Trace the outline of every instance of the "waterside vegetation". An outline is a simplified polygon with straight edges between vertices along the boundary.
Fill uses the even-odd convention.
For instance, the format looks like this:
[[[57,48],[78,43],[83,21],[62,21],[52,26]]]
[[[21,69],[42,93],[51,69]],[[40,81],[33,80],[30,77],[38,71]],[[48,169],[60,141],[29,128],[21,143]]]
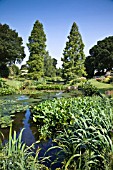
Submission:
[[[62,63],[62,68],[57,68],[57,60],[49,55],[49,51],[46,50],[46,35],[44,31],[43,24],[37,20],[34,24],[27,44],[30,54],[29,58],[26,64],[21,66],[21,70],[15,65],[21,63],[25,56],[22,38],[18,36],[18,33],[10,28],[7,24],[0,24],[0,94],[0,128],[5,128],[10,127],[9,140],[4,145],[4,134],[0,133],[0,170],[7,170],[20,170],[82,170],[113,170],[113,90],[113,75],[112,71],[113,63],[113,36],[108,37],[101,41],[98,41],[96,45],[89,50],[90,56],[85,57],[84,50],[84,44],[80,33],[77,24],[73,23],[63,52]],[[24,129],[20,130],[20,134],[13,130],[13,121],[17,113],[21,114],[21,110],[23,112],[29,107],[31,112],[30,119],[36,125],[38,134],[38,141],[30,146],[27,146],[22,140]],[[39,145],[42,140],[46,141],[50,139],[52,141],[50,147],[46,149],[42,156],[40,156],[43,149]],[[27,101],[22,102],[16,98],[13,101],[13,95],[27,95],[31,103]],[[45,98],[41,99],[40,94],[47,93],[55,92],[51,99]],[[35,103],[31,97],[32,97],[36,98]],[[11,95],[11,99],[7,100],[9,95]],[[6,97],[4,100],[3,96]]]

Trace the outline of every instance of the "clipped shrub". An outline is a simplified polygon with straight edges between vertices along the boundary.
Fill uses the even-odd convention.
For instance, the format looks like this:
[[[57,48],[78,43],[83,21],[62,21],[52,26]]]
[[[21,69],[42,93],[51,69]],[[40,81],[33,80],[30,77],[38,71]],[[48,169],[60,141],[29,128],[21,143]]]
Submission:
[[[14,88],[12,87],[8,87],[6,88],[0,88],[0,96],[5,95],[11,95],[16,93],[18,91]]]
[[[36,89],[39,90],[64,90],[65,88],[65,86],[60,84],[48,84],[50,85],[47,84],[43,85],[41,84],[37,86]]]

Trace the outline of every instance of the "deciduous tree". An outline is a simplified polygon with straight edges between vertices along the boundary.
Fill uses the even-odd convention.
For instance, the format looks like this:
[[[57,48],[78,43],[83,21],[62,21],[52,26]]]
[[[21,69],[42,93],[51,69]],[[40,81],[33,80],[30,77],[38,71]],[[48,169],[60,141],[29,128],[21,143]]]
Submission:
[[[6,65],[8,64],[9,65],[17,63],[21,63],[22,61],[25,57],[24,49],[23,45],[23,41],[21,37],[19,37],[17,32],[16,31],[11,29],[7,24],[0,24],[0,60],[1,64]]]
[[[113,36],[110,36],[100,41],[97,41],[97,45],[95,45],[89,50],[90,56],[88,56],[85,63],[87,72],[89,76],[90,77],[94,75],[94,71],[96,70],[101,76],[101,74],[105,74],[104,72],[108,70],[112,70],[113,66]],[[90,76],[90,72],[91,70],[92,74]]]

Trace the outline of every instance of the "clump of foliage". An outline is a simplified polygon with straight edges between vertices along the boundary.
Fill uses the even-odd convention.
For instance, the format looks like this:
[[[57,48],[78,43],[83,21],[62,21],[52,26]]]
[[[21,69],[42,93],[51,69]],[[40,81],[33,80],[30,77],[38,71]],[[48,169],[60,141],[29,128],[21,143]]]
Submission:
[[[5,82],[1,77],[0,79],[0,94],[1,96],[6,95],[10,95],[16,93],[16,89],[13,87],[11,87],[5,83]]]
[[[8,78],[10,70],[9,70],[8,66],[4,63],[0,63],[0,77]]]
[[[24,80],[20,88],[22,90],[23,90],[30,87],[32,85],[32,81],[28,80]]]
[[[18,112],[25,111],[28,107],[28,105],[25,105],[20,102],[17,101],[16,103],[14,100],[0,100],[0,126],[1,128],[5,128],[9,126],[11,126],[9,125],[13,122],[14,114]]]
[[[101,96],[101,95],[98,89],[93,85],[89,82],[87,82],[89,81],[85,82],[78,86],[78,89],[82,91],[85,96],[90,96],[97,95]]]
[[[57,142],[58,146],[50,148],[54,153],[54,149],[56,148],[60,150],[56,162],[52,162],[52,165],[58,161],[58,157],[63,157],[64,161],[63,162],[63,167],[60,169],[74,169],[74,168],[82,170],[91,169],[97,170],[98,169],[106,170],[106,168],[111,169],[112,163],[113,147],[112,143],[113,131],[112,133],[113,119],[112,108],[111,101],[107,98],[101,98],[97,96],[87,97],[81,98],[83,97],[64,99],[66,98],[56,99],[49,101],[45,101],[34,107],[33,112],[33,119],[37,124],[37,125],[40,130],[41,136],[46,138],[51,136],[55,138],[55,142]]]
[[[21,63],[21,62],[24,58],[25,56],[24,51],[23,42],[22,38],[18,36],[18,33],[14,30],[13,30],[6,24],[1,24],[0,22],[0,61],[5,64],[12,64],[16,62]]]
[[[90,56],[86,57],[85,64],[87,73],[89,78],[92,78],[94,75],[95,70],[97,71],[99,75],[105,75],[104,69],[105,70],[112,70],[113,66],[113,61],[112,63],[113,57],[113,36],[108,36],[110,37],[107,37],[100,41],[97,41],[97,45],[95,45],[89,50]]]
[[[66,86],[65,86],[61,84],[48,84],[42,85],[44,84],[40,84],[38,85],[37,85],[36,89],[39,90],[65,90]]]
[[[19,66],[17,66],[14,64],[10,66],[9,69],[10,73],[9,74],[11,78],[15,77],[19,75],[20,71],[18,67]]]
[[[44,135],[51,135],[53,132],[53,128],[55,132],[56,131],[61,130],[66,126],[71,125],[75,122],[76,117],[80,117],[80,115],[81,113],[88,114],[89,117],[92,112],[96,113],[95,114],[99,113],[97,114],[101,116],[101,111],[105,112],[106,116],[105,120],[108,116],[109,118],[109,112],[108,114],[107,108],[110,108],[110,103],[106,100],[104,100],[99,97],[92,97],[94,98],[87,97],[83,98],[80,97],[76,98],[66,98],[68,99],[63,98],[59,99],[55,99],[51,101],[47,101],[43,102],[36,106],[34,106],[34,108],[32,112],[33,114],[33,119],[39,126],[42,137]],[[108,105],[105,103],[108,102]],[[105,108],[104,106],[106,105],[106,108]]]

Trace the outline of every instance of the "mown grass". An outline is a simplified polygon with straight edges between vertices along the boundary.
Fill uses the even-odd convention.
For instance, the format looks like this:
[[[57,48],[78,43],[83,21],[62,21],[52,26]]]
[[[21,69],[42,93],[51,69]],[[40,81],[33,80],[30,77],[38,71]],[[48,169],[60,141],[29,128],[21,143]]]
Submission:
[[[113,84],[110,84],[99,82],[95,79],[89,79],[88,82],[90,82],[93,86],[97,87],[97,88],[102,94],[106,94],[104,93],[109,90],[113,90]],[[24,83],[22,81],[14,80],[16,79],[11,80],[7,79],[3,79],[6,81],[6,84],[19,90],[23,85]],[[38,91],[43,90],[37,87],[44,87],[42,88],[46,87],[42,85],[38,86],[40,85],[34,85],[36,86],[29,84],[31,85],[29,86],[22,91],[21,93],[27,93],[25,94],[32,93],[36,93],[36,91]],[[59,88],[61,88],[60,85],[59,84],[56,86],[59,86]],[[33,85],[33,83],[30,79],[30,83],[31,81],[32,83]],[[66,88],[64,87],[63,86],[62,84],[62,87],[63,88]],[[79,84],[81,83],[77,84],[77,87]],[[46,85],[47,87],[50,85]],[[47,89],[49,88],[45,89],[45,90],[49,90]]]
[[[18,89],[22,86],[22,82],[20,81],[7,79],[4,79],[7,85],[14,87],[17,89]]]
[[[109,90],[113,90],[113,84],[110,84],[99,82],[98,81],[94,79],[89,79],[91,80],[88,80],[91,84],[98,88],[101,93],[105,94],[105,91]]]

